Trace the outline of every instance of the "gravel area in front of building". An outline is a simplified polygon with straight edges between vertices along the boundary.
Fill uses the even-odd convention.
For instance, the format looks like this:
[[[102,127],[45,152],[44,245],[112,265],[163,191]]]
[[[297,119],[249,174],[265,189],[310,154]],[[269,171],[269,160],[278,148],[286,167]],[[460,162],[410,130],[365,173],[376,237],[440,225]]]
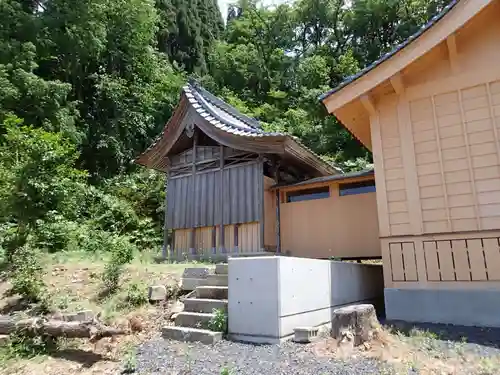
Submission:
[[[316,356],[304,345],[287,342],[280,345],[255,345],[226,341],[222,341],[214,345],[205,345],[197,343],[182,343],[159,338],[144,344],[138,349],[137,362],[137,374],[152,375],[201,375],[205,374],[248,375],[355,375],[381,374],[381,365],[375,361],[367,359],[350,359],[346,361]]]

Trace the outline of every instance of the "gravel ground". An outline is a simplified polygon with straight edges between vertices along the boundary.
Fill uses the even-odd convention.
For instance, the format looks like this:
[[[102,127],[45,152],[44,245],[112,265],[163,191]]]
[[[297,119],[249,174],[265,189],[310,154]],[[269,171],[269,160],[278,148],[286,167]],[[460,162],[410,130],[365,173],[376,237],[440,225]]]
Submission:
[[[429,372],[443,374],[470,374],[493,375],[500,374],[500,329],[485,329],[440,325],[414,325],[396,323],[391,325],[399,339],[414,348],[412,352],[423,354],[426,360],[408,367],[402,372],[383,362],[360,357],[343,360],[315,355],[312,345],[304,345],[287,342],[280,345],[255,345],[223,341],[211,346],[194,343],[184,343],[156,338],[138,347],[136,373],[144,375],[216,375],[220,374],[235,375],[336,375],[408,374],[413,375],[430,373],[419,369],[425,362],[442,361],[454,364],[454,371]]]
[[[157,375],[190,375],[217,374],[226,373],[232,375],[261,375],[265,374],[274,375],[357,375],[380,374],[381,367],[377,362],[365,359],[351,360],[347,362],[325,358],[317,357],[309,351],[307,346],[287,342],[281,345],[254,345],[222,341],[213,346],[208,346],[200,344],[190,344],[164,340],[160,338],[142,345],[138,350],[137,363],[137,374]]]

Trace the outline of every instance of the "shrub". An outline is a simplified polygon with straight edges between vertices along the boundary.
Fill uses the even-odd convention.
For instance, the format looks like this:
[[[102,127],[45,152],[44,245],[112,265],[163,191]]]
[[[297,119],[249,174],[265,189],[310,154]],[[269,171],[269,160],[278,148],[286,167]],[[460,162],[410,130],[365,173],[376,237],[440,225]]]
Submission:
[[[125,302],[130,306],[136,307],[141,306],[148,303],[148,301],[145,284],[138,283],[130,283],[126,291]]]
[[[121,275],[123,272],[123,266],[132,261],[136,250],[135,246],[131,244],[127,237],[121,236],[114,236],[111,240],[112,247],[111,250],[111,259],[106,265],[102,275],[103,285],[106,291],[110,293],[115,292],[118,288]]]
[[[11,280],[12,286],[12,292],[23,296],[27,301],[35,303],[44,301],[46,298],[46,287],[42,277],[43,277],[43,268],[41,264],[39,253],[28,245],[18,248],[13,255],[13,267]]]

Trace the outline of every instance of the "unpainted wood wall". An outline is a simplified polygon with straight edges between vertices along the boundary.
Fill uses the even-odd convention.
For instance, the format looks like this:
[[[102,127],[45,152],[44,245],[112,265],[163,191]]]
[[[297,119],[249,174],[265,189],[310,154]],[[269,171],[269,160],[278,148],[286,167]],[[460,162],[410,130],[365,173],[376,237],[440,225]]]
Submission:
[[[482,12],[454,36],[458,54],[450,56],[446,41],[401,72],[404,88],[402,93],[389,92],[388,87],[380,86],[373,93],[377,112],[370,117],[372,143],[375,163],[380,231],[384,261],[386,286],[409,287],[437,287],[441,285],[464,285],[471,282],[490,282],[490,286],[500,279],[500,67],[500,24],[498,20],[500,2],[496,2],[487,12]]]
[[[194,245],[191,244],[192,233],[192,229],[178,229],[174,231],[174,252],[173,257],[177,259],[189,258],[193,255],[189,250],[194,248],[196,255],[208,258],[214,254],[212,245],[213,231],[216,230],[215,249],[215,254],[222,254],[218,247],[220,232],[220,226],[216,227],[201,227],[195,229],[194,240]],[[225,253],[235,254],[236,253],[251,253],[260,251],[260,226],[258,222],[224,226]],[[238,234],[238,249],[235,248],[235,227],[237,228]]]
[[[339,196],[339,182],[328,182],[292,188],[281,188],[282,202],[280,208],[282,252],[294,256],[316,258],[342,257],[346,258],[377,257],[381,256],[379,236],[376,197],[376,193],[369,193],[345,196]],[[325,186],[330,186],[330,198],[286,203],[286,193],[291,191]],[[342,181],[346,183],[367,180],[365,178]]]

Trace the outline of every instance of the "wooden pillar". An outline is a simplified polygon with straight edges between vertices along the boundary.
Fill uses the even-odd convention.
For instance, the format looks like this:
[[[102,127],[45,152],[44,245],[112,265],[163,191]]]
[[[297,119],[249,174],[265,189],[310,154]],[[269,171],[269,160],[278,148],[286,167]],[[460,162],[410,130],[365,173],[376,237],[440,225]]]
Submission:
[[[237,253],[239,252],[239,224],[234,224],[234,252]]]
[[[280,191],[278,187],[276,190],[276,251],[278,254],[281,253],[281,243],[280,222]],[[279,175],[279,162],[276,162],[275,167],[275,181],[278,185],[280,180]]]
[[[192,208],[192,224],[193,226],[191,230],[190,247],[190,252],[193,256],[196,255],[196,250],[195,246],[196,238],[195,239],[196,231],[196,227],[198,222],[198,218],[196,216],[196,208],[197,204],[196,199],[196,163],[197,139],[198,133],[195,127],[193,137],[192,160],[192,190],[191,194]]]
[[[168,200],[167,198],[168,194],[168,172],[166,175],[165,187],[165,191],[164,212],[164,241],[163,245],[162,254],[163,259],[166,259],[168,254],[167,255],[168,243],[168,206],[167,208]],[[171,257],[173,254],[173,250],[171,247],[170,251]]]
[[[225,253],[225,243],[224,222],[224,198],[225,200],[224,193],[224,146],[220,144],[220,203],[220,226],[219,245],[220,253]]]
[[[260,206],[259,204],[260,212],[260,231],[259,235],[260,245],[260,251],[263,252],[265,245],[264,241],[265,227],[265,218],[264,193],[265,195],[264,186],[264,159],[261,155],[260,158],[261,172],[259,180],[259,194]]]

